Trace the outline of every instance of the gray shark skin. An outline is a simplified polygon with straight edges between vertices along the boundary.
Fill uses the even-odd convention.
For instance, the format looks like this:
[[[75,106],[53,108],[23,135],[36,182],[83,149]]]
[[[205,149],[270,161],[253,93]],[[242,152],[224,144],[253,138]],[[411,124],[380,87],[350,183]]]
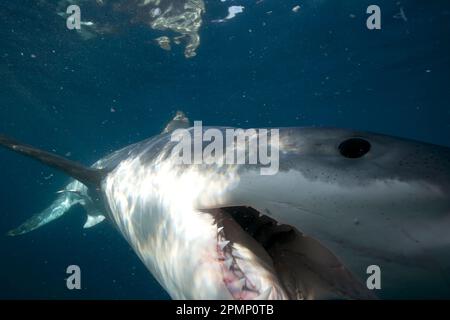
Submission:
[[[100,160],[93,167],[104,173],[96,186],[74,182],[68,185],[58,197],[74,197],[73,203],[88,204],[93,217],[104,216],[117,228],[152,274],[173,299],[305,299],[444,298],[450,295],[450,148],[370,133],[328,128],[280,128],[280,170],[276,175],[262,176],[257,165],[221,165],[217,164],[181,165],[175,163],[171,151],[175,145],[168,132],[124,148]],[[367,268],[377,264],[381,270],[381,289],[372,291],[366,288]],[[2,137],[0,144],[21,153],[21,147]],[[41,226],[34,223],[33,228],[23,227],[12,231],[12,235],[21,234]]]

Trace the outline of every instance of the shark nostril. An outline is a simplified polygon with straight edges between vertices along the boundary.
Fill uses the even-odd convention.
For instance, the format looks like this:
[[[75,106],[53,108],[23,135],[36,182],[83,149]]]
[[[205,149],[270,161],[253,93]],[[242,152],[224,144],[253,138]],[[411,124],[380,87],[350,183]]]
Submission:
[[[360,138],[349,138],[341,143],[338,148],[342,156],[353,159],[360,158],[369,152],[371,148],[371,144],[367,140]]]

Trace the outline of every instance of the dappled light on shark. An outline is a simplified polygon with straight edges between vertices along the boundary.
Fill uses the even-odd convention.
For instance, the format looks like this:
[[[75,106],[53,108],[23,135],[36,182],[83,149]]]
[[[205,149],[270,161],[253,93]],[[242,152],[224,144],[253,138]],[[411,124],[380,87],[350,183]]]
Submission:
[[[111,209],[119,227],[135,248],[141,259],[151,266],[162,265],[165,273],[155,274],[160,281],[167,283],[166,277],[172,279],[169,284],[175,290],[182,285],[198,287],[198,291],[208,292],[208,283],[221,282],[219,265],[212,263],[218,261],[215,250],[217,233],[217,229],[212,218],[208,215],[197,210],[196,207],[208,206],[223,202],[228,187],[236,183],[238,178],[232,170],[225,175],[219,174],[213,169],[202,173],[194,166],[185,170],[168,158],[161,160],[167,155],[161,154],[150,167],[143,164],[139,156],[124,161],[116,168],[114,177],[107,178],[105,182],[105,190],[114,201],[110,202]],[[186,275],[185,268],[196,270],[194,275]],[[194,278],[188,282],[186,276]],[[192,250],[196,251],[197,255],[192,255]],[[193,298],[180,296],[177,298]]]

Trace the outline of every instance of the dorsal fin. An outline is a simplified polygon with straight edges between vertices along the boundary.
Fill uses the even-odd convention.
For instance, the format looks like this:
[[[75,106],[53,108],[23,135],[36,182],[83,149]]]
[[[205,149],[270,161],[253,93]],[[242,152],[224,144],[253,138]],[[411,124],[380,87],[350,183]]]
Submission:
[[[166,126],[162,132],[163,133],[168,133],[172,132],[177,129],[185,128],[189,128],[191,125],[189,120],[185,114],[185,113],[181,111],[177,111],[175,116],[174,117]]]
[[[95,169],[86,167],[78,163],[48,152],[40,150],[31,146],[24,144],[6,136],[0,134],[0,145],[21,154],[25,155],[41,162],[49,166],[60,170],[89,187],[99,187],[102,180],[107,173],[106,170]]]

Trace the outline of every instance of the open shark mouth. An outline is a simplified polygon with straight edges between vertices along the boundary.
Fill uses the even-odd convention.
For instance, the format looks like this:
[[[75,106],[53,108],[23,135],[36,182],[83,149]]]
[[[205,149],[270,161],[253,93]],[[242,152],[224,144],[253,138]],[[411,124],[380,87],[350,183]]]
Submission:
[[[273,299],[369,299],[374,298],[370,291],[355,278],[331,251],[316,240],[303,234],[292,226],[280,224],[275,220],[250,207],[238,206],[207,210],[214,218],[217,225],[217,254],[223,274],[223,280],[227,288],[234,299],[254,299],[258,300]]]

